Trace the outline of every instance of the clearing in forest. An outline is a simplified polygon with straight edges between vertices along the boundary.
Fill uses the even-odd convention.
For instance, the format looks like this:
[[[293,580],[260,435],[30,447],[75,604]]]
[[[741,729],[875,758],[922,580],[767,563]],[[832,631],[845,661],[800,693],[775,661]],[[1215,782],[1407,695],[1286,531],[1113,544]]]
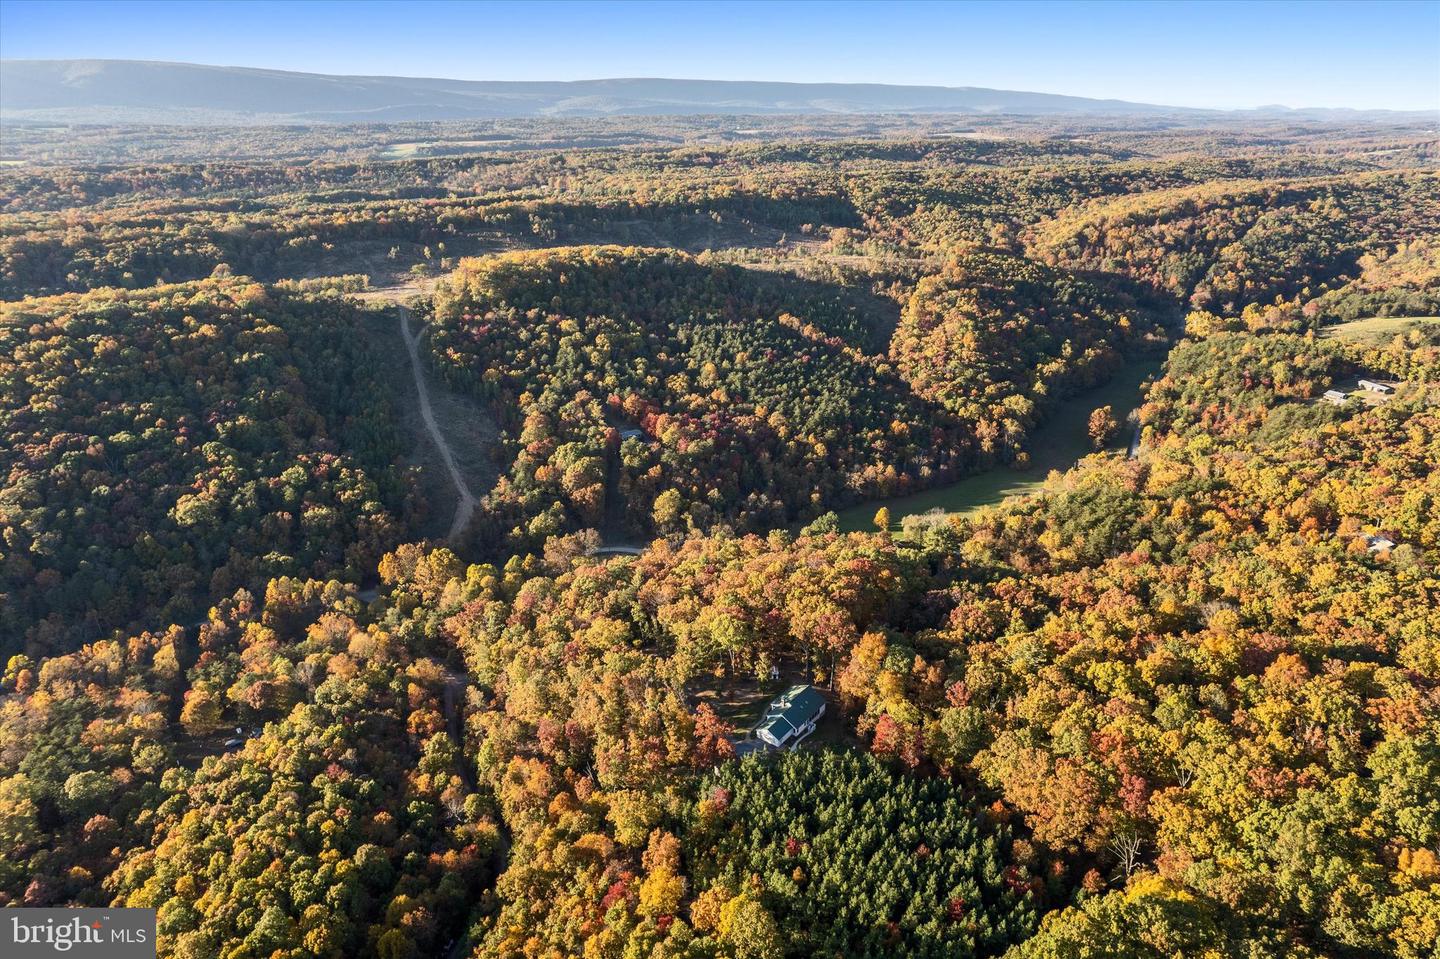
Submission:
[[[939,511],[946,514],[967,514],[1017,496],[1031,495],[1041,490],[1051,470],[1066,470],[1092,451],[1086,425],[1092,410],[1109,404],[1121,422],[1140,404],[1142,383],[1161,372],[1163,360],[1151,358],[1133,361],[1106,383],[1061,401],[1026,443],[1031,452],[1030,465],[1023,469],[1005,465],[971,475],[952,483],[905,496],[865,502],[838,512],[841,531],[873,530],[873,517],[881,505],[888,508],[895,528],[907,516]],[[1111,450],[1123,450],[1130,442],[1133,432],[1128,422],[1110,445]]]
[[[1375,316],[1353,320],[1326,327],[1321,331],[1321,337],[1327,339],[1337,339],[1349,342],[1377,344],[1387,342],[1397,335],[1412,329],[1440,323],[1440,317]]]
[[[405,290],[378,290],[365,298],[393,304],[393,309],[372,313],[365,326],[377,354],[383,361],[381,372],[401,406],[397,413],[413,443],[405,459],[407,465],[419,467],[423,499],[430,507],[419,532],[427,538],[454,540],[463,533],[479,501],[493,487],[499,474],[492,454],[499,432],[490,414],[472,399],[449,389],[428,369],[423,341],[425,332],[398,301]]]

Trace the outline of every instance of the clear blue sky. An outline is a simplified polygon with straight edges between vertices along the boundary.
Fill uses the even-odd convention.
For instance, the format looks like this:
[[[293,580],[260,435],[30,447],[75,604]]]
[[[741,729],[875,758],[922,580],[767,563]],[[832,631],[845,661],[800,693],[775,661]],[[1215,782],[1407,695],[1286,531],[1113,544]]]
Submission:
[[[1401,2],[1078,2],[953,3],[385,2],[48,2],[0,0],[0,55],[9,58],[130,58],[251,66],[329,73],[426,76],[472,79],[578,79],[634,76],[986,86],[1193,106],[1248,107],[1265,104],[1440,110],[1440,0]]]

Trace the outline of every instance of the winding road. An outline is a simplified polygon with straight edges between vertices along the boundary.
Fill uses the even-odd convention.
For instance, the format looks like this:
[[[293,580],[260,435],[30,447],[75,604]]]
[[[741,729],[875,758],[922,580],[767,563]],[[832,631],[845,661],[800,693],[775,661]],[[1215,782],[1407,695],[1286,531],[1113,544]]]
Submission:
[[[469,523],[477,504],[477,500],[469,489],[459,469],[451,448],[441,432],[434,414],[419,354],[420,333],[411,333],[410,312],[407,308],[397,305],[401,334],[408,351],[412,373],[418,394],[421,414],[425,426],[442,457],[458,496],[454,517],[447,536],[453,542],[462,534]]]

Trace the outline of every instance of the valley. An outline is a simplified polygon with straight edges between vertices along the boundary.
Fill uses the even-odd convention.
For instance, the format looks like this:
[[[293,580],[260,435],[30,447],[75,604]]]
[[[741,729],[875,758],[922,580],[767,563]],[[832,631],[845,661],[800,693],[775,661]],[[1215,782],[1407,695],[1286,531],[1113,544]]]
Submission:
[[[903,529],[906,517],[921,517],[928,521],[953,515],[962,516],[1003,503],[1009,498],[1035,494],[1043,489],[1050,471],[1065,471],[1077,465],[1080,459],[1094,451],[1087,429],[1090,414],[1097,408],[1109,406],[1124,427],[1105,448],[1113,453],[1130,448],[1135,429],[1129,425],[1129,417],[1143,402],[1143,385],[1163,369],[1163,361],[1141,359],[1128,364],[1107,383],[1062,401],[1058,409],[1045,419],[1029,441],[1029,464],[1023,469],[1003,466],[924,492],[889,500],[879,500],[848,507],[838,513],[840,529],[845,532],[871,530],[876,509],[886,507],[894,524]]]

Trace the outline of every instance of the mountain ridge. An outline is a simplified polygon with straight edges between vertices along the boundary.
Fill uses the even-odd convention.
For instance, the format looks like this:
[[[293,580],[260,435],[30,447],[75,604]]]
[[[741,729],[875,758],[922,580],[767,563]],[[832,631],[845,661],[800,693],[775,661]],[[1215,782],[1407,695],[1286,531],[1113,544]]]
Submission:
[[[173,122],[273,121],[322,123],[634,115],[892,114],[927,113],[1049,115],[1197,115],[1214,111],[1054,94],[972,87],[909,86],[866,83],[804,83],[633,77],[570,81],[495,81],[371,75],[332,75],[260,68],[133,60],[9,60],[0,61],[0,112],[8,120],[80,120],[91,114],[119,120],[131,115],[173,114]]]
[[[99,59],[46,60],[0,59],[0,117],[9,122],[142,122],[193,125],[224,123],[342,123],[665,115],[804,115],[925,114],[1166,118],[1196,119],[1230,116],[1287,116],[1319,120],[1409,116],[1402,111],[1274,107],[1229,111],[970,86],[960,87],[850,83],[813,83],[637,77],[566,81],[510,81],[310,73],[266,68],[155,61]]]

